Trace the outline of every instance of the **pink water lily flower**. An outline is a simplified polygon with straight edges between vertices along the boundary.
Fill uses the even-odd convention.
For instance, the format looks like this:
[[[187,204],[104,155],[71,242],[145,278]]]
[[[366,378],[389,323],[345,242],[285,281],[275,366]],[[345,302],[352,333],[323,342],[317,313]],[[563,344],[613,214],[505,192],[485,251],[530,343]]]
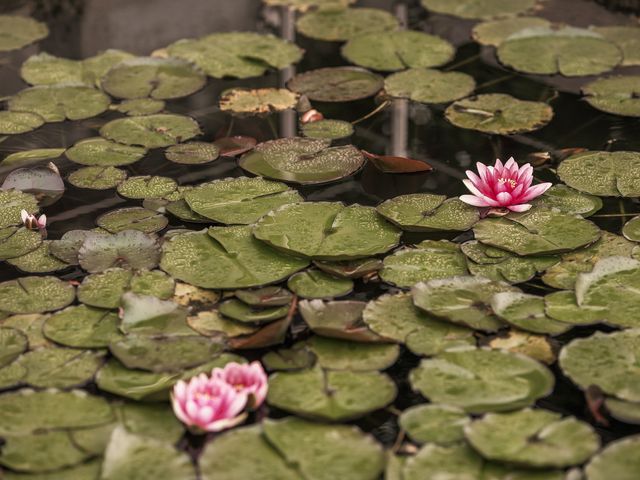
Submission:
[[[42,215],[38,218],[34,215],[28,213],[24,208],[21,212],[21,218],[23,223],[27,229],[34,230],[44,230],[46,227],[46,223],[47,219],[46,215]]]
[[[498,209],[507,209],[514,212],[523,212],[528,210],[532,207],[528,202],[541,195],[553,185],[549,183],[543,183],[532,186],[533,174],[533,167],[528,163],[520,167],[512,157],[504,165],[498,158],[494,166],[487,166],[478,162],[477,166],[478,174],[471,171],[466,171],[467,179],[463,180],[464,184],[473,195],[460,195],[460,200],[468,204],[478,207],[486,207]]]
[[[268,391],[268,382],[267,375],[260,362],[256,361],[249,364],[241,364],[234,362],[229,363],[223,368],[217,368],[213,370],[213,375],[225,381],[237,391],[245,394],[249,396],[249,406],[252,408],[258,408],[264,401]]]
[[[188,382],[180,381],[175,385],[171,397],[173,410],[178,419],[190,427],[207,432],[215,432],[230,428],[244,421],[247,414],[243,412],[248,400],[248,394],[237,390],[216,375],[210,377],[203,373],[190,379]]]

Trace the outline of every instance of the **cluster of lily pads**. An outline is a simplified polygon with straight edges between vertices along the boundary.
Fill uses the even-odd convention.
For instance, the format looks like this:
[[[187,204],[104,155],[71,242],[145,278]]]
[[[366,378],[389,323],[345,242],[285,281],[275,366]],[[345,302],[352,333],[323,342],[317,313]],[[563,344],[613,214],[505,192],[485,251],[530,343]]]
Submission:
[[[640,152],[583,151],[558,164],[556,184],[532,202],[530,211],[493,216],[454,197],[429,193],[403,194],[374,206],[306,200],[297,188],[337,182],[358,173],[369,160],[384,171],[417,171],[413,160],[373,155],[345,142],[354,132],[351,122],[325,118],[300,124],[300,136],[257,142],[244,136],[205,141],[194,118],[170,112],[170,100],[194,94],[211,78],[250,78],[297,63],[304,53],[298,46],[270,35],[233,32],[180,40],[144,58],[113,49],[80,61],[40,53],[25,60],[19,73],[30,86],[12,96],[0,114],[0,135],[15,135],[35,130],[46,123],[81,120],[112,112],[97,135],[68,147],[16,151],[0,163],[9,173],[0,190],[0,258],[22,273],[0,284],[0,459],[6,480],[114,480],[164,478],[175,480],[316,479],[535,479],[634,479],[640,477],[640,435],[604,445],[591,423],[535,405],[555,389],[554,363],[580,389],[601,394],[607,414],[621,422],[640,425],[640,316],[640,216],[630,219],[619,234],[602,230],[588,218],[603,208],[602,197],[640,198]],[[472,76],[442,69],[456,54],[452,44],[434,35],[400,29],[396,17],[382,10],[352,7],[347,0],[265,0],[265,4],[300,9],[297,32],[314,40],[342,42],[342,57],[357,66],[324,68],[297,74],[284,88],[234,89],[221,93],[219,110],[235,115],[263,115],[287,109],[310,110],[310,102],[345,102],[376,96],[446,106],[444,117],[456,127],[503,135],[537,130],[553,119],[551,106],[498,93],[476,95]],[[639,29],[628,27],[581,29],[554,26],[542,18],[528,16],[536,0],[422,0],[429,12],[483,20],[472,30],[475,41],[495,48],[500,63],[521,73],[578,76],[605,73],[617,65],[638,65]],[[248,358],[259,358],[269,373],[267,403],[244,425],[206,439],[195,439],[172,414],[168,394],[177,383]],[[77,166],[64,180],[78,189],[111,190],[136,204],[98,216],[94,230],[68,230],[59,238],[46,238],[42,229],[25,226],[22,211],[34,214],[58,200],[66,188],[57,167],[32,164],[63,159]],[[195,166],[234,156],[245,175],[180,186],[173,177],[129,174],[128,168],[154,149],[163,149],[167,161]],[[637,76],[599,78],[583,88],[586,100],[601,111],[639,117]],[[20,48],[46,36],[46,26],[28,18],[0,16],[0,52]],[[363,420],[382,414],[400,432],[395,445],[385,445],[367,431]],[[585,325],[599,332],[567,341],[556,338]],[[403,357],[414,363],[409,372],[390,374]],[[427,238],[416,244],[401,241],[410,233]]]

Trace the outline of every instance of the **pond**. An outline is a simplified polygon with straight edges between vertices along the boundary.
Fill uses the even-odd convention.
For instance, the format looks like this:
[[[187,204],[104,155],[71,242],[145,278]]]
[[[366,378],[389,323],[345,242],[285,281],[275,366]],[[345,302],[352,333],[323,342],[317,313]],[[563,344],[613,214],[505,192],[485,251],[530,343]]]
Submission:
[[[443,478],[461,480],[640,479],[640,31],[631,2],[572,0],[469,0],[375,1],[323,0],[109,0],[7,0],[0,7],[0,307],[0,469],[7,480],[186,480],[287,479],[410,480]]]

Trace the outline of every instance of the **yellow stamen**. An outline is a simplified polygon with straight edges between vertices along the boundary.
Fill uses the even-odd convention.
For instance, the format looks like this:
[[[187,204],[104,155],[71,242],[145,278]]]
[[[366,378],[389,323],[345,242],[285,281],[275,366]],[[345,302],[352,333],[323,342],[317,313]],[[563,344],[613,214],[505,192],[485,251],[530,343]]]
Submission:
[[[499,184],[509,183],[509,185],[513,188],[515,188],[517,186],[517,182],[514,180],[513,179],[499,178],[498,180]]]

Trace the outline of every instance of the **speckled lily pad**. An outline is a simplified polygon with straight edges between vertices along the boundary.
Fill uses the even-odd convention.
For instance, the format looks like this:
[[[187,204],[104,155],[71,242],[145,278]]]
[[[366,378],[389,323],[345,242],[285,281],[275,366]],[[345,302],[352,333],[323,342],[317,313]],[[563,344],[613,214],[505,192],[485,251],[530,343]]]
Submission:
[[[93,137],[78,141],[64,153],[69,160],[82,165],[107,167],[108,166],[119,166],[132,164],[144,157],[147,152],[145,148],[122,144],[110,141],[100,137]]]
[[[544,18],[529,16],[520,16],[516,17],[486,21],[475,25],[472,31],[473,40],[483,45],[489,45],[497,47],[510,36],[518,32],[527,28],[544,27],[549,26],[550,22]]]
[[[78,257],[80,265],[89,272],[99,272],[114,267],[127,267],[135,269],[151,269],[155,267],[159,259],[159,250],[158,239],[154,236],[145,234],[136,230],[125,230],[115,234],[92,233],[86,236],[78,252]]]
[[[141,207],[131,207],[114,210],[100,216],[96,221],[98,226],[112,233],[117,233],[124,230],[137,230],[146,233],[155,233],[165,228],[168,223],[168,219],[163,215]]]
[[[330,119],[325,119],[308,123],[301,125],[301,133],[306,137],[317,139],[325,139],[332,140],[344,138],[351,136],[354,131],[353,125],[346,121]]]
[[[165,152],[165,157],[169,160],[175,163],[189,165],[209,163],[217,159],[219,155],[219,148],[212,143],[198,142],[187,142],[187,143],[170,146]]]
[[[117,190],[120,195],[127,198],[136,199],[159,198],[172,194],[177,188],[177,184],[175,180],[169,177],[144,175],[140,176],[130,177],[117,186]]]
[[[367,70],[355,67],[328,67],[301,73],[292,78],[287,84],[288,88],[294,92],[306,96],[309,100],[323,102],[345,102],[357,100],[373,96],[383,88],[384,81],[382,77]]]
[[[114,167],[91,166],[81,168],[71,173],[67,179],[70,184],[78,188],[98,190],[105,190],[115,188],[127,178],[127,172],[121,169]]]
[[[319,270],[305,270],[307,271],[297,273],[290,277],[287,283],[288,288],[301,298],[315,298],[328,299],[348,295],[353,289],[353,282],[349,279],[335,277]]]
[[[583,87],[582,91],[585,96],[586,101],[595,108],[602,111],[616,115],[620,115],[634,117],[640,116],[640,100],[638,96],[640,93],[640,76],[615,76],[613,77],[601,78],[593,81]]]
[[[429,10],[438,13],[450,15],[468,19],[489,18],[511,16],[517,15],[531,8],[536,4],[536,0],[458,0],[454,3],[447,0],[421,0],[422,5]]]
[[[109,122],[100,129],[100,134],[110,140],[128,145],[136,145],[149,148],[167,147],[190,139],[200,134],[200,129],[196,121],[189,117],[175,114],[157,114],[153,115],[116,119]]]
[[[28,276],[0,283],[0,300],[1,310],[10,313],[39,313],[56,310],[65,307],[75,300],[75,290],[72,285],[55,277],[47,276]]]
[[[3,33],[0,43],[0,51],[5,52],[22,48],[48,36],[49,30],[46,24],[35,20],[29,17],[17,15],[0,15],[0,29]]]
[[[103,348],[108,346],[111,342],[119,339],[122,335],[118,329],[119,319],[116,313],[83,305],[69,307],[47,318],[42,328],[45,336],[49,339],[66,346],[77,348]]]
[[[27,111],[0,111],[0,134],[5,135],[14,135],[29,132],[38,128],[45,123],[45,119],[40,114]]]
[[[50,241],[44,240],[39,247],[32,251],[24,255],[8,259],[7,262],[17,268],[21,271],[27,273],[48,273],[62,270],[70,266],[51,254],[49,250]]]
[[[572,325],[548,317],[545,312],[545,304],[544,297],[526,294],[519,292],[504,292],[495,294],[491,300],[491,307],[494,313],[503,320],[520,329],[531,332],[554,335],[558,335],[563,333],[570,329]]]
[[[219,100],[219,104],[221,111],[226,111],[242,115],[258,115],[281,111],[294,108],[298,100],[298,95],[286,89],[270,88],[246,89],[236,88],[223,92]]]
[[[313,39],[329,41],[344,41],[364,34],[394,30],[398,24],[397,19],[390,13],[380,9],[364,8],[347,8],[345,9],[332,9],[320,10],[308,13],[298,19],[296,25],[298,32]]]
[[[422,68],[413,68],[389,76],[385,80],[385,90],[391,97],[408,98],[416,102],[429,104],[448,103],[470,95],[474,90],[476,85],[473,77],[461,72],[442,72],[438,70]]]

